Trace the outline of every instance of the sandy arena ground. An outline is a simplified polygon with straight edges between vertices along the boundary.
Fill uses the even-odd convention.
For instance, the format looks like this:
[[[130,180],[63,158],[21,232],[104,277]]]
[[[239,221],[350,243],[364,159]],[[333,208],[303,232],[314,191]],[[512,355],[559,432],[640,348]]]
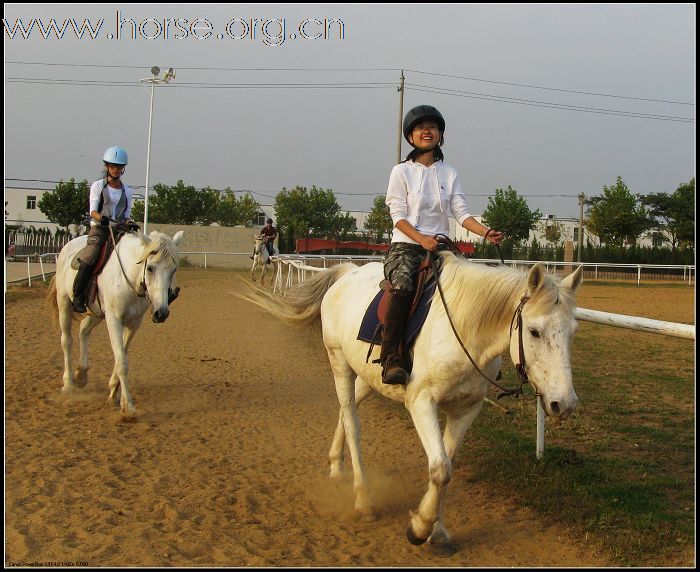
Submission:
[[[430,567],[594,567],[611,565],[582,539],[539,521],[537,515],[514,502],[491,496],[486,483],[469,483],[470,466],[456,466],[446,497],[445,521],[459,552],[448,559],[407,542],[408,509],[415,509],[427,485],[427,465],[416,431],[400,407],[374,395],[360,407],[364,456],[378,513],[376,521],[360,521],[352,511],[352,480],[333,485],[327,478],[327,454],[337,420],[338,406],[328,362],[319,337],[299,334],[233,294],[242,288],[243,272],[180,269],[177,282],[183,289],[166,324],[155,324],[146,318],[129,351],[130,382],[138,415],[135,423],[121,423],[118,411],[105,405],[113,358],[104,324],[93,332],[88,386],[69,397],[60,393],[63,360],[58,326],[52,322],[40,296],[46,287],[23,289],[22,298],[5,305],[5,564],[78,563],[96,567],[123,566]],[[596,310],[622,311],[597,305]]]

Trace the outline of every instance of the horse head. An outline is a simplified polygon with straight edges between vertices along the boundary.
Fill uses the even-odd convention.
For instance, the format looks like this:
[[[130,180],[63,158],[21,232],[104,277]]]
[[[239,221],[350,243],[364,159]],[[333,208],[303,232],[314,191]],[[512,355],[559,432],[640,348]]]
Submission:
[[[548,277],[542,264],[535,264],[529,272],[527,280],[527,292],[516,312],[511,335],[510,353],[514,364],[524,363],[524,370],[535,388],[541,394],[545,410],[550,417],[565,420],[577,406],[578,398],[573,388],[571,365],[571,344],[577,325],[574,315],[576,293],[582,282],[582,266],[561,281]],[[515,324],[519,312],[521,316],[520,324]]]
[[[144,235],[139,231],[138,235],[141,241],[143,249],[139,263],[144,262],[143,282],[152,306],[152,320],[157,323],[163,322],[169,317],[168,294],[179,260],[179,251],[178,246],[181,242],[183,237],[183,231],[178,231],[172,239],[163,233],[152,231],[148,236]]]

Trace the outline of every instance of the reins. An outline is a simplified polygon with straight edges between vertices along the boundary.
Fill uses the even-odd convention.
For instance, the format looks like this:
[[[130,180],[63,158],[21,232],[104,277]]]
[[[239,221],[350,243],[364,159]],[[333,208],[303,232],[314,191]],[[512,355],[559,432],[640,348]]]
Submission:
[[[127,284],[131,290],[137,297],[149,299],[148,296],[148,291],[145,282],[146,264],[144,260],[143,276],[140,286],[143,288],[143,293],[139,294],[133,286],[130,281],[126,274],[125,270],[118,252],[117,245],[111,225],[110,224],[109,230],[113,245],[115,254],[116,254],[119,265]]]
[[[523,394],[523,385],[529,382],[525,368],[525,361],[522,336],[522,310],[524,305],[530,298],[526,295],[523,296],[515,312],[511,321],[510,335],[512,336],[513,330],[513,323],[516,322],[516,329],[518,329],[519,358],[519,362],[516,367],[520,380],[520,386],[515,389],[509,389],[502,386],[495,381],[484,374],[478,366],[463,343],[455,327],[448,308],[440,280],[440,275],[439,260],[431,255],[431,262],[435,276],[437,286],[445,312],[453,332],[462,349],[471,363],[479,374],[490,383],[501,390],[501,394],[497,396],[497,400],[507,396],[513,396],[518,397]],[[456,255],[462,256],[452,241],[444,235],[438,234],[434,238],[444,244]],[[500,247],[498,250],[500,256]]]

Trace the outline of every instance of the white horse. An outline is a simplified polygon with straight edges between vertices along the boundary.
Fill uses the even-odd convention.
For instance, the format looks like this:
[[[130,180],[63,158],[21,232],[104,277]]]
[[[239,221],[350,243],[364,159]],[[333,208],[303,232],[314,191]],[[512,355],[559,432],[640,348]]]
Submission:
[[[138,235],[126,234],[118,243],[97,279],[98,295],[94,303],[87,304],[90,311],[81,322],[79,330],[80,350],[79,364],[74,376],[71,369],[72,336],[71,327],[74,316],[72,305],[73,284],[76,271],[71,268],[71,260],[86,246],[87,236],[83,235],[72,240],[62,248],[57,261],[56,273],[50,284],[47,300],[58,317],[61,330],[61,343],[64,355],[63,393],[86,385],[89,366],[88,341],[91,332],[102,320],[106,321],[115,362],[109,383],[110,393],[107,402],[115,404],[120,389],[121,416],[128,419],[136,415],[128,385],[128,372],[127,351],[148,307],[152,307],[152,321],[163,323],[169,315],[168,294],[179,259],[178,245],[183,238],[183,231],[177,232],[173,238],[155,231],[146,236],[139,231]]]
[[[267,242],[270,238],[262,234],[255,237],[253,260],[253,264],[251,268],[251,279],[256,280],[254,273],[257,267],[261,266],[260,283],[264,285],[264,277],[266,273],[270,256],[266,246]],[[275,247],[273,245],[273,252],[276,253]]]
[[[343,469],[345,439],[349,447],[354,476],[355,509],[372,516],[373,510],[361,457],[359,441],[360,429],[356,407],[373,390],[391,399],[404,403],[410,414],[428,458],[429,487],[415,512],[411,511],[407,536],[413,544],[423,544],[426,540],[453,551],[448,533],[442,523],[442,504],[456,451],[466,432],[480,411],[489,386],[484,376],[494,379],[501,363],[501,354],[509,349],[514,363],[520,363],[520,344],[523,348],[525,372],[542,398],[547,415],[564,420],[573,412],[578,400],[572,384],[570,347],[577,324],[574,315],[576,292],[582,281],[581,267],[562,280],[547,276],[542,265],[536,263],[528,273],[506,267],[490,267],[459,259],[450,253],[441,253],[443,268],[440,278],[449,314],[452,318],[456,331],[484,375],[479,374],[467,358],[451,327],[439,292],[434,295],[427,318],[413,346],[413,368],[406,386],[381,384],[381,366],[371,361],[379,355],[379,346],[367,360],[368,344],[357,339],[364,312],[377,292],[383,273],[382,263],[371,263],[361,267],[350,264],[339,265],[317,275],[288,292],[284,299],[274,298],[264,291],[243,297],[256,303],[287,322],[301,326],[321,325],[323,338],[334,376],[340,407],[339,419],[329,454],[330,478],[340,477]],[[446,413],[446,427],[441,437],[438,408]]]

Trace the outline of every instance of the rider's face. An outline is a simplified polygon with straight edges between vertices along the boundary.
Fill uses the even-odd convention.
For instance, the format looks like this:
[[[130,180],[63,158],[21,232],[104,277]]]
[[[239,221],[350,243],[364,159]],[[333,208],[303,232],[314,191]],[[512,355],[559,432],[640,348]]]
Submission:
[[[115,179],[119,179],[124,170],[124,166],[110,163],[106,163],[106,167],[110,178]]]

